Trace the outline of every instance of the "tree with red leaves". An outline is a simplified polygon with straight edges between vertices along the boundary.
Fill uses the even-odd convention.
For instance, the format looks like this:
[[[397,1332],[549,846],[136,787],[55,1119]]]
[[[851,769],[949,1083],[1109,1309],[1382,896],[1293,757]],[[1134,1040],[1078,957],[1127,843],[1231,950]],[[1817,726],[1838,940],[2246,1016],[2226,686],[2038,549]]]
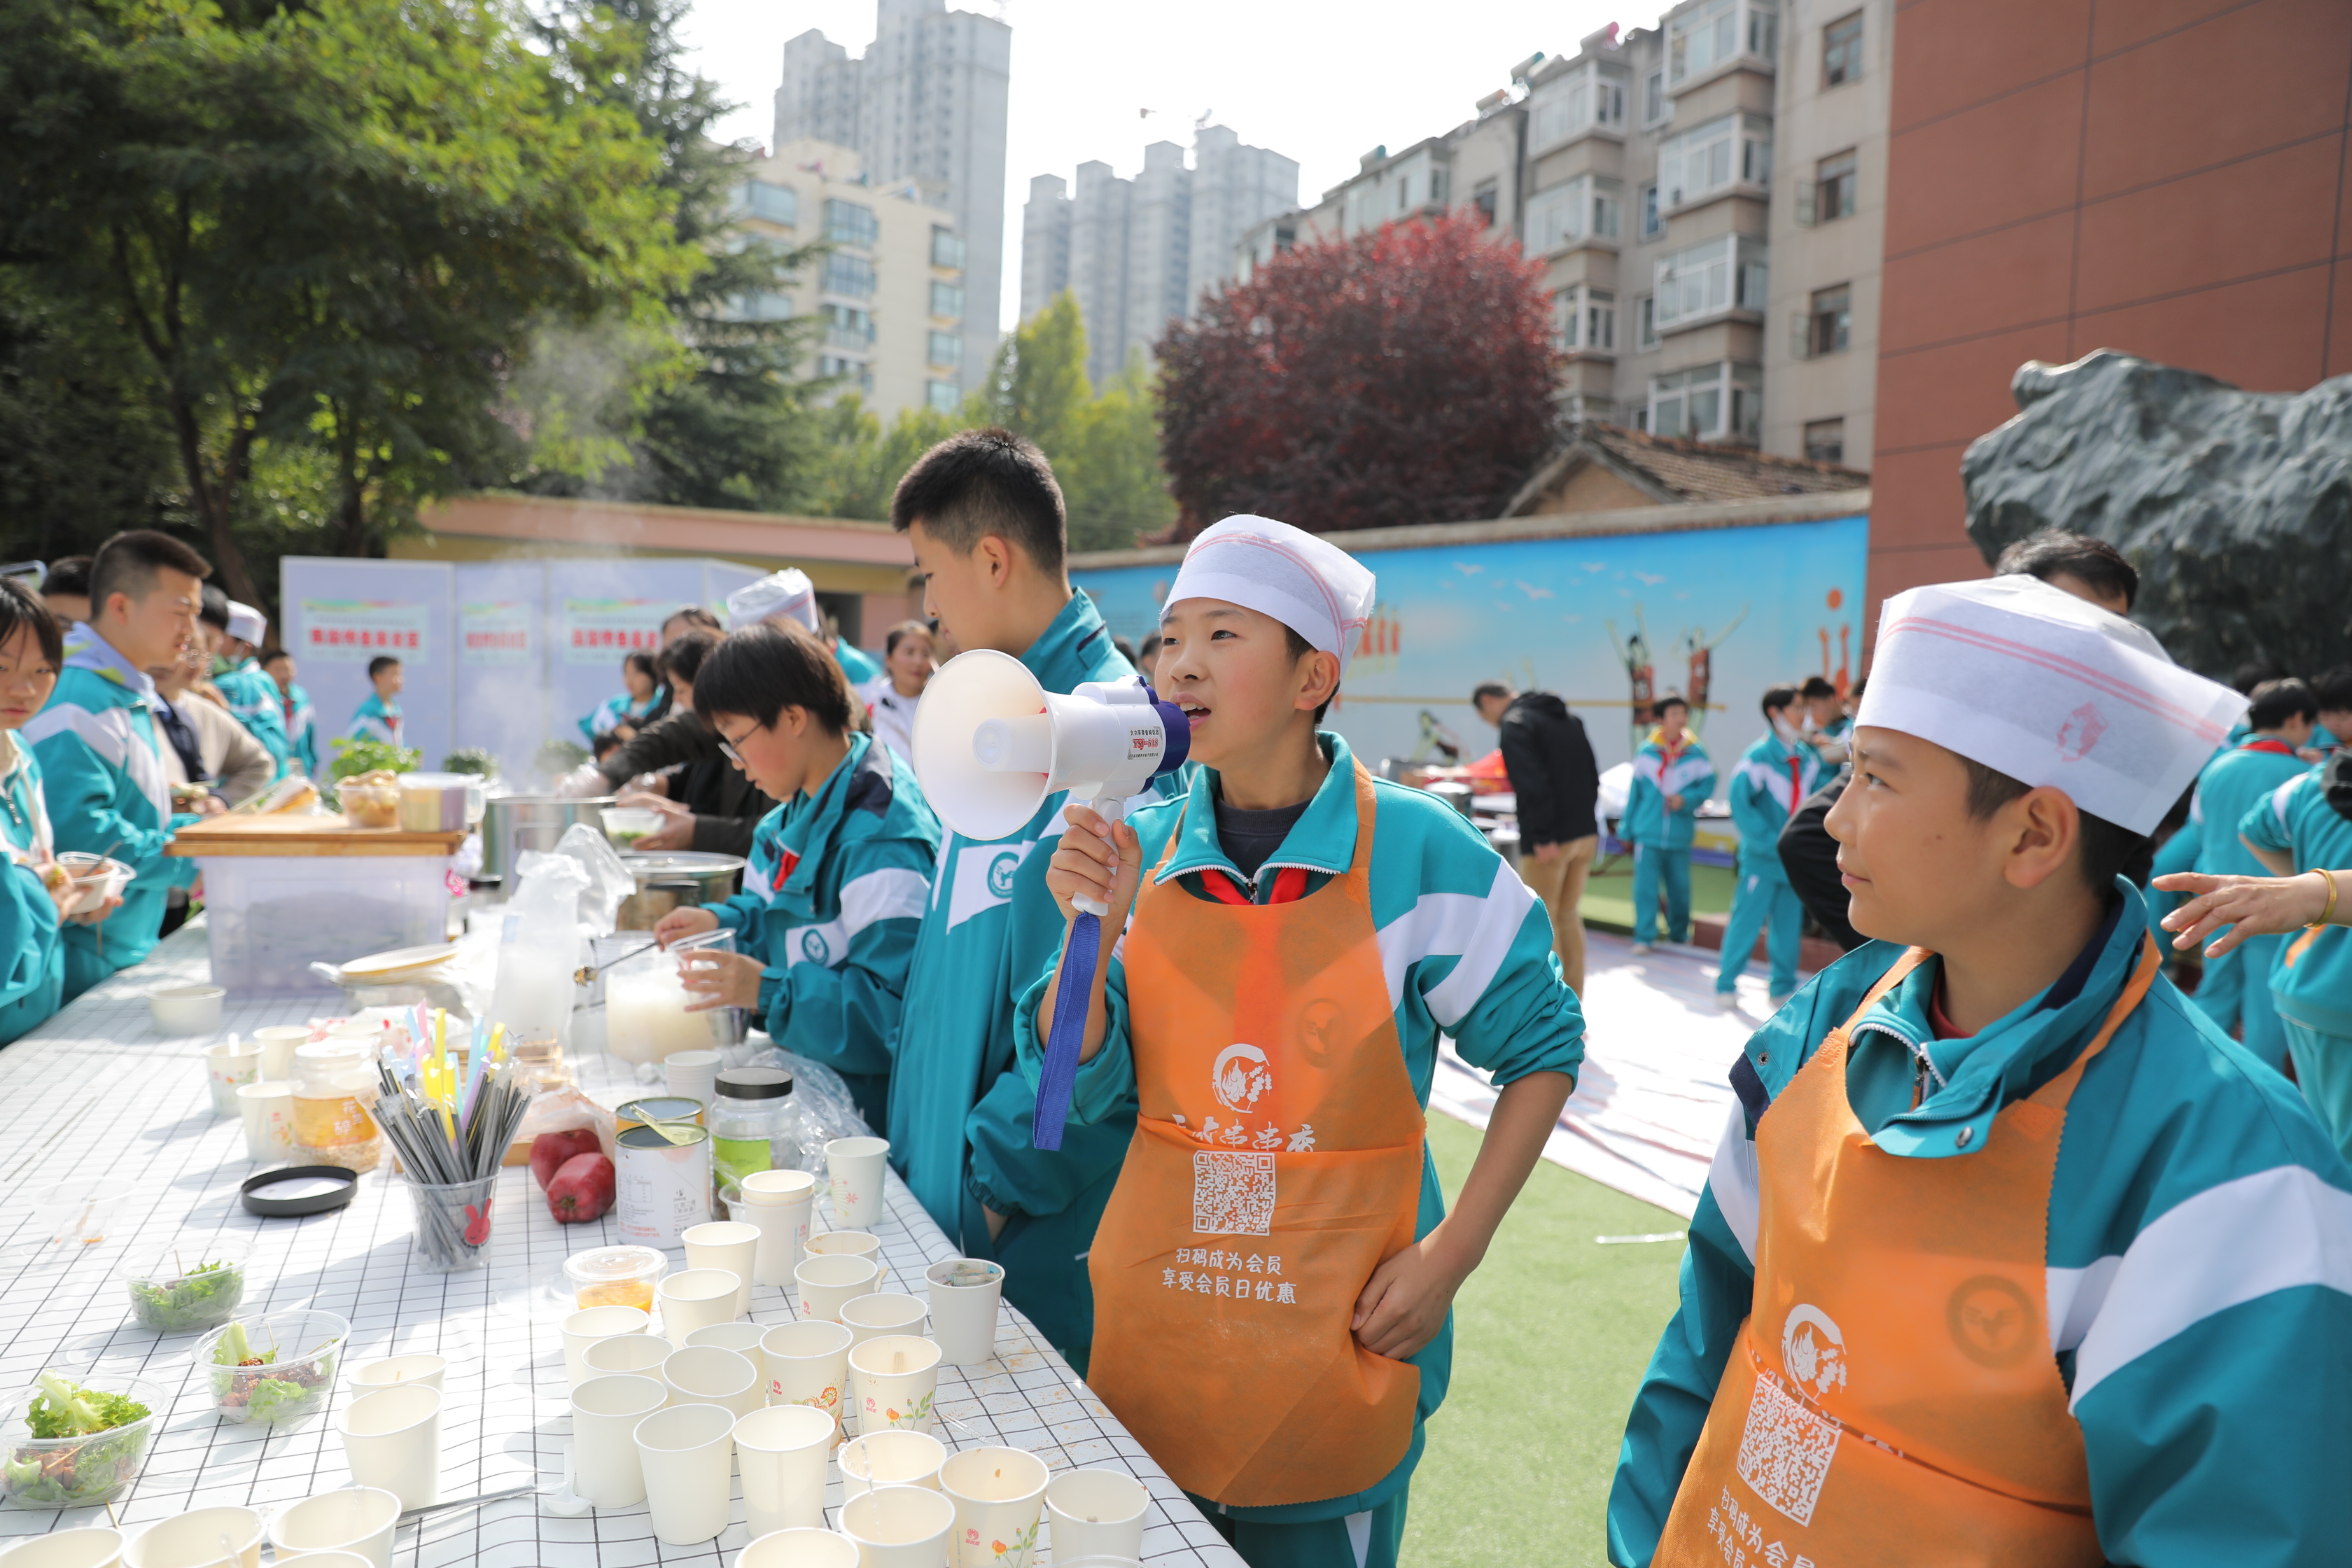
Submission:
[[[1184,538],[1228,514],[1256,512],[1318,531],[1493,518],[1554,443],[1554,353],[1540,267],[1467,217],[1392,224],[1352,239],[1301,247],[1270,259],[1248,282],[1229,286],[1205,303],[1196,321],[1174,323],[1157,351],[1162,369],[1162,451]]]

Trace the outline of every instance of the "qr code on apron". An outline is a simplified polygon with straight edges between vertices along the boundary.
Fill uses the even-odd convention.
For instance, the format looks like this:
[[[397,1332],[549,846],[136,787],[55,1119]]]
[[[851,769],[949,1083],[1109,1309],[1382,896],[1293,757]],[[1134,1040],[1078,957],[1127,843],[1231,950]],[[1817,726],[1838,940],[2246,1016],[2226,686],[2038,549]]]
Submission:
[[[1839,1439],[1840,1427],[1794,1399],[1773,1373],[1759,1370],[1735,1462],[1736,1474],[1763,1500],[1796,1523],[1809,1525]]]
[[[1246,1153],[1202,1151],[1194,1152],[1193,1231],[1197,1234],[1267,1236],[1270,1232],[1276,1194],[1276,1157],[1271,1153]]]

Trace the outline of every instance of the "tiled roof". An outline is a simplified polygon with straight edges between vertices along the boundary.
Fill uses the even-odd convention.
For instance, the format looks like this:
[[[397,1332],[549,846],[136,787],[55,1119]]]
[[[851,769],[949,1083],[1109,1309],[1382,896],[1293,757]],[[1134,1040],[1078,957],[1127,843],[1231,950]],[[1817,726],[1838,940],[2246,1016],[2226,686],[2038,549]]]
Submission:
[[[1862,489],[1869,486],[1868,473],[1834,465],[1765,454],[1749,447],[1660,437],[1604,424],[1580,425],[1571,444],[1546,462],[1509,508],[1513,515],[1523,513],[1586,460],[1595,459],[1656,491],[1659,501],[1733,501]]]

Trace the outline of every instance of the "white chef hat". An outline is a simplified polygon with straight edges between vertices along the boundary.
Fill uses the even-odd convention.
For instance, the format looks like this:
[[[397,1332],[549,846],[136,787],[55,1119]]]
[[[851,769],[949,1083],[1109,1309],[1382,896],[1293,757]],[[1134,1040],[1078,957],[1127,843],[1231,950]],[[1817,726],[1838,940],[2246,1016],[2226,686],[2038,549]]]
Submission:
[[[814,584],[804,572],[787,568],[757,580],[731,593],[726,601],[730,629],[739,629],[787,615],[813,634],[821,629]]]
[[[1256,516],[1236,514],[1215,524],[1192,541],[1166,600],[1168,606],[1188,598],[1216,598],[1266,615],[1294,630],[1314,648],[1338,656],[1343,672],[1375,604],[1376,574],[1351,556],[1323,539],[1286,523]]]
[[[266,618],[257,608],[231,600],[227,607],[228,615],[227,636],[257,647],[266,637],[268,623]]]
[[[2249,705],[2231,689],[2177,666],[2145,628],[2028,575],[2008,575],[1987,580],[1923,586],[1890,597],[1882,607],[1875,653],[1856,723],[1917,735],[2032,787],[2057,786],[2084,811],[2142,835],[2151,834]]]

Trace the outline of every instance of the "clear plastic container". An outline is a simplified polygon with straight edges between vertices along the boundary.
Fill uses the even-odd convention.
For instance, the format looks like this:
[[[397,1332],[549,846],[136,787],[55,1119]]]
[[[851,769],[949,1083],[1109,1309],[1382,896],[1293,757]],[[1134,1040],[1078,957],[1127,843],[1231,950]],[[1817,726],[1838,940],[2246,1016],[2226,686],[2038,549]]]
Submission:
[[[676,942],[667,950],[651,947],[611,965],[605,974],[607,1050],[631,1062],[660,1062],[677,1051],[729,1047],[740,1043],[745,1029],[741,1012],[730,1006],[689,1013],[690,996],[684,985],[679,968],[687,954],[697,952],[734,952],[734,931],[721,929]]]
[[[248,1248],[240,1241],[190,1236],[158,1255],[135,1256],[122,1269],[132,1319],[143,1327],[164,1334],[214,1328],[233,1317],[243,1301]]]
[[[341,1165],[359,1173],[374,1169],[382,1158],[382,1135],[367,1109],[380,1094],[382,1086],[373,1047],[360,1040],[329,1039],[296,1048],[293,1084],[294,1133],[293,1159],[296,1163]]]
[[[319,991],[321,983],[309,967],[314,961],[336,965],[360,955],[445,942],[449,902],[446,856],[297,857],[199,856],[195,858],[204,879],[212,981],[239,994],[282,994]]]
[[[396,785],[365,785],[346,782],[337,786],[337,799],[341,814],[355,826],[373,829],[392,828],[399,826],[400,792]]]
[[[217,1415],[233,1423],[285,1423],[327,1408],[350,1331],[349,1321],[335,1314],[313,1310],[294,1310],[229,1321],[199,1341],[193,1361],[206,1375]],[[236,1348],[233,1336],[241,1331],[245,1337],[244,1356],[224,1361]]]
[[[22,1390],[12,1404],[0,1442],[0,1496],[20,1509],[55,1509],[96,1506],[120,1496],[137,1479],[172,1399],[163,1387],[148,1379],[92,1373],[61,1374],[78,1387],[126,1395],[147,1407],[146,1416],[89,1435],[46,1438],[33,1436],[27,1420],[28,1406],[44,1393],[37,1384]]]
[[[646,1246],[611,1246],[573,1254],[563,1260],[562,1270],[580,1309],[614,1305],[636,1307],[650,1313],[654,1309],[656,1285],[669,1268],[663,1252]]]

